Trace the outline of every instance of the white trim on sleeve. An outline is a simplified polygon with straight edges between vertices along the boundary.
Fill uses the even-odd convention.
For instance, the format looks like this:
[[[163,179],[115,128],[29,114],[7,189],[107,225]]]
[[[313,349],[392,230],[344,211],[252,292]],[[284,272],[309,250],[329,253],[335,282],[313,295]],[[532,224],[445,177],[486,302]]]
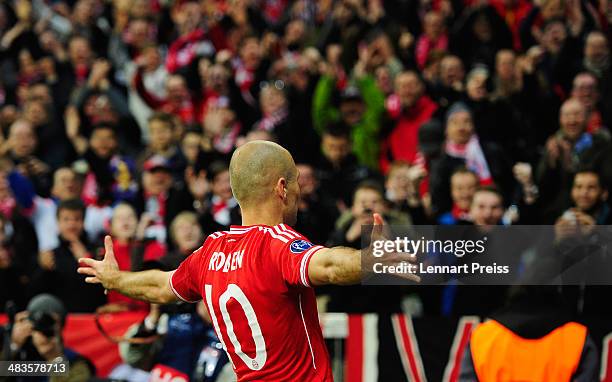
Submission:
[[[300,271],[300,276],[302,284],[307,287],[311,287],[310,283],[309,282],[308,274],[307,265],[311,256],[319,250],[325,247],[319,245],[309,249],[302,258],[301,262]]]
[[[172,279],[176,271],[177,270],[173,270],[171,275],[169,279],[169,284],[174,294],[181,300],[188,303],[195,303],[201,301],[201,299],[195,300],[194,301],[188,300],[182,297],[173,286]]]

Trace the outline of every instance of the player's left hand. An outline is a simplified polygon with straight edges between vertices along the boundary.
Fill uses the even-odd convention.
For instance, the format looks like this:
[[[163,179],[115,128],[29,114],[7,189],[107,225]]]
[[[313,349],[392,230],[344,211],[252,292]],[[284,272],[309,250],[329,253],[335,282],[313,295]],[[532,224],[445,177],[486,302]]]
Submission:
[[[76,272],[89,276],[85,278],[86,283],[102,284],[105,289],[113,289],[113,282],[117,277],[120,271],[118,264],[114,255],[113,245],[111,237],[107,235],[104,240],[105,248],[105,254],[103,260],[99,261],[89,258],[83,258],[79,259],[79,264],[81,265]]]
[[[373,248],[375,241],[384,241],[389,240],[392,236],[383,218],[380,214],[376,213],[373,216],[374,224],[372,229],[370,245],[368,252],[363,259],[365,260],[364,269],[373,269],[373,264],[369,264],[370,261],[380,263],[384,265],[398,265],[405,262],[416,263],[416,257],[414,254],[398,252],[385,253],[382,257],[378,257],[374,256]],[[399,273],[395,276],[416,282],[420,282],[420,277],[411,273]]]

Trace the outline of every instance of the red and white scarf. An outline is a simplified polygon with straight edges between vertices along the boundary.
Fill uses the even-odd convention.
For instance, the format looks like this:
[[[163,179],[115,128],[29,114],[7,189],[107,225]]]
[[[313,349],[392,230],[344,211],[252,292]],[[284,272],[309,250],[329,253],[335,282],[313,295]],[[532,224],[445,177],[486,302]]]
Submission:
[[[472,136],[466,144],[459,144],[447,141],[445,145],[445,150],[446,154],[452,157],[464,159],[467,168],[477,174],[480,180],[481,185],[487,185],[492,183],[492,178],[489,167],[476,134]]]
[[[218,196],[214,195],[211,200],[211,213],[213,217],[216,222],[222,225],[229,226],[231,221],[231,209],[237,205],[237,201],[233,198],[225,200]]]
[[[260,120],[254,126],[256,130],[262,130],[270,132],[274,130],[276,126],[283,122],[287,118],[288,114],[287,109],[283,108],[279,110],[264,117]]]
[[[244,64],[240,63],[236,66],[234,79],[237,86],[240,90],[241,95],[244,101],[248,104],[252,106],[257,106],[257,101],[253,95],[250,91],[251,86],[255,83],[255,75],[254,70],[247,68]]]
[[[213,138],[213,146],[215,150],[221,153],[226,154],[230,153],[235,147],[237,139],[242,129],[242,125],[238,122],[234,122],[231,127],[226,128],[222,133],[218,135]]]

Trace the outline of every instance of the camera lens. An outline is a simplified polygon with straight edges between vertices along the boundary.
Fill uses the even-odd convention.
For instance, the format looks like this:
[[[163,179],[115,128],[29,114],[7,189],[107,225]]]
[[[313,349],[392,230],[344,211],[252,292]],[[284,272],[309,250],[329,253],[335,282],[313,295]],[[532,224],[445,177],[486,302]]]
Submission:
[[[33,330],[41,332],[44,336],[49,337],[53,337],[55,334],[56,319],[50,314],[45,312],[34,312],[30,314],[29,319],[32,322]]]

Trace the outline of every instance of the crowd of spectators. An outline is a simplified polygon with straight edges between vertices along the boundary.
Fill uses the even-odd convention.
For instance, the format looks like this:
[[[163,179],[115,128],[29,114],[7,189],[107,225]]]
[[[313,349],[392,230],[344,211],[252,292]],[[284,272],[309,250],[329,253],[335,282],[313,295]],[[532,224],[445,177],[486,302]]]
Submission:
[[[100,257],[101,237],[111,232],[120,268],[131,271],[153,266],[173,269],[211,233],[240,223],[240,211],[230,189],[228,161],[235,147],[258,138],[277,142],[291,151],[299,168],[301,192],[297,229],[315,242],[359,247],[363,225],[372,224],[372,212],[382,213],[390,223],[402,224],[556,224],[560,235],[570,235],[577,222],[584,225],[609,224],[612,218],[607,198],[612,179],[610,33],[612,2],[588,0],[317,0],[16,0],[0,3],[0,311],[9,299],[23,309],[31,296],[48,292],[60,298],[69,312],[117,311],[148,308],[144,304],[84,283],[76,268],[79,257]],[[329,309],[367,311],[369,299],[332,298]],[[374,287],[366,293],[358,288],[350,293],[379,295]]]

